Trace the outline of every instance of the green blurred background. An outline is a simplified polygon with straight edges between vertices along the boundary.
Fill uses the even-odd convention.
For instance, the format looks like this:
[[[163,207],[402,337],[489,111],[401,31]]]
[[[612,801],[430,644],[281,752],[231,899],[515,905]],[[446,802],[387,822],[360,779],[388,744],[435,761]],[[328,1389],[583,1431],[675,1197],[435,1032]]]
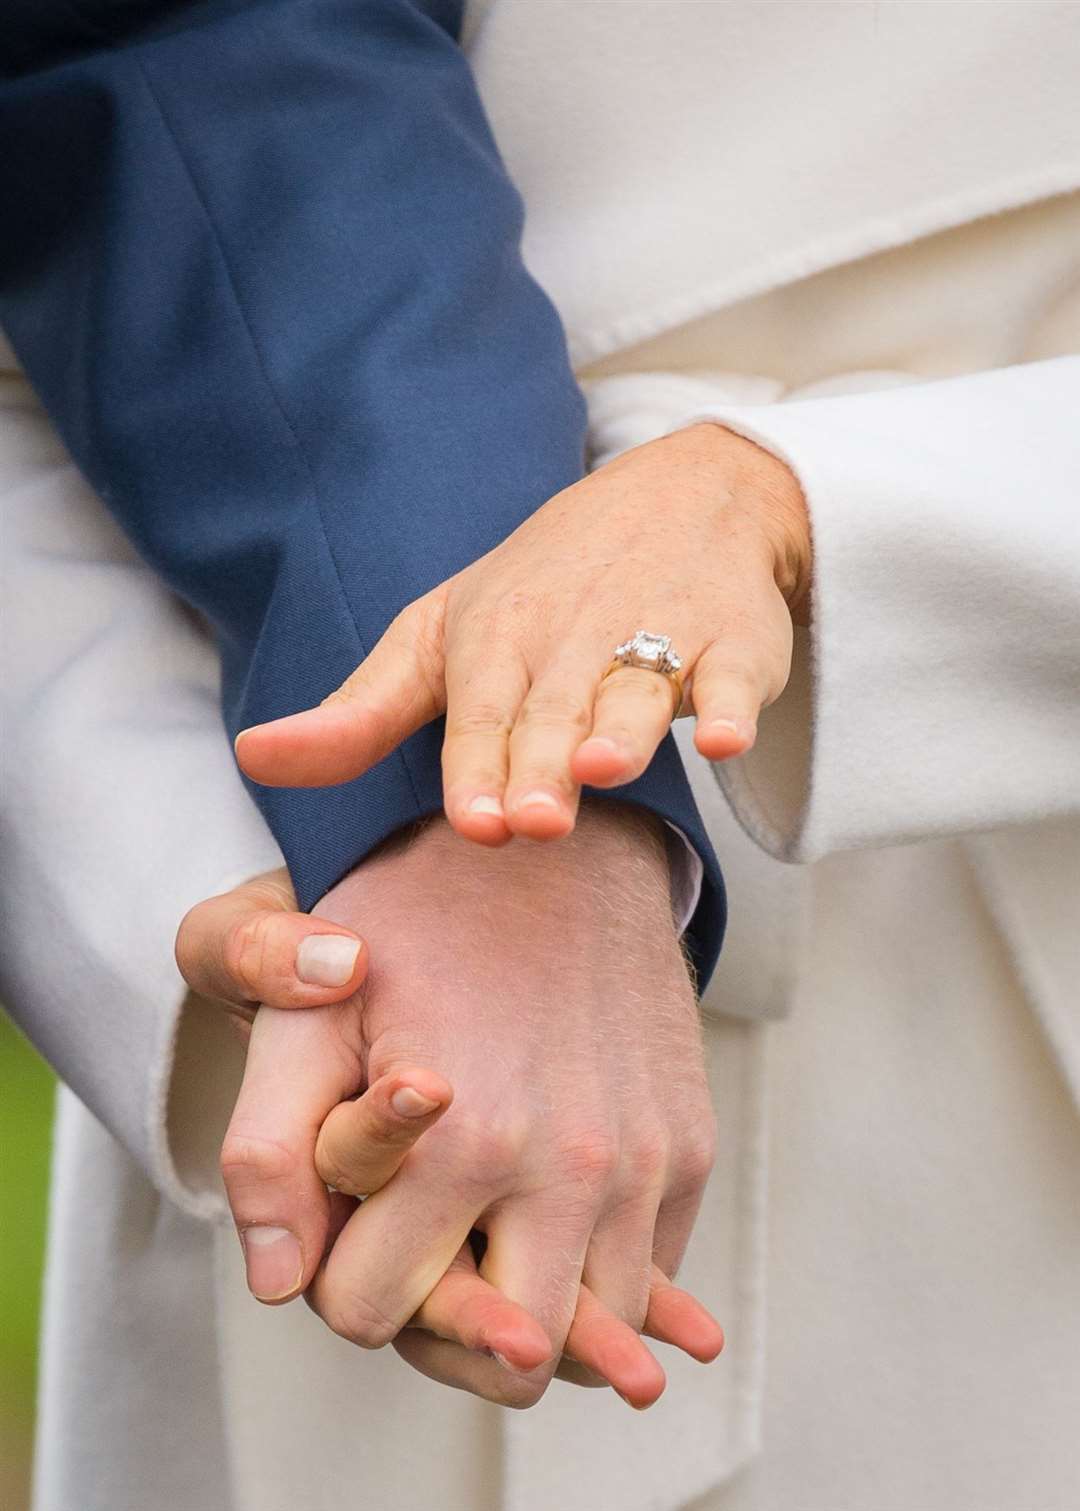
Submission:
[[[51,1071],[0,1010],[0,1506],[5,1511],[26,1511],[29,1501],[37,1343],[45,1231],[50,1137],[54,1084]]]

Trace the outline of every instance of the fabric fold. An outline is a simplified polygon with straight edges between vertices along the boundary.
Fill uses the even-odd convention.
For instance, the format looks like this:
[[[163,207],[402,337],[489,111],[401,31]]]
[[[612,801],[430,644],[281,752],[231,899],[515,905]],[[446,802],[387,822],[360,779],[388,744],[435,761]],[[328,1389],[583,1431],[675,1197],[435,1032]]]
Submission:
[[[219,670],[207,635],[140,563],[72,466],[21,377],[0,374],[0,419],[4,429],[3,567],[20,575],[4,585],[3,711],[5,903],[0,920],[0,991],[18,1023],[93,1114],[135,1159],[160,1193],[190,1215],[207,1218],[222,1211],[211,1162],[182,1176],[167,1126],[174,1062],[186,992],[171,952],[178,922],[193,904],[281,862],[281,855],[239,781],[217,712]],[[197,793],[198,835],[161,804],[163,793]],[[201,1081],[196,1058],[189,1058],[196,1104]]]

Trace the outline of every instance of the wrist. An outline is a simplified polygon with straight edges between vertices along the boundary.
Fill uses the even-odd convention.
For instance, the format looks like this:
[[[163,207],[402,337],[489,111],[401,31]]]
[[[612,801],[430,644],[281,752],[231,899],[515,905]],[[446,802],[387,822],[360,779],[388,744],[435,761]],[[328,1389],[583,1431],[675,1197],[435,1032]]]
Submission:
[[[421,827],[411,830],[404,843],[429,858],[433,864],[448,864],[482,875],[498,875],[508,882],[526,878],[538,885],[570,876],[590,885],[617,886],[635,876],[637,886],[648,885],[666,894],[671,881],[664,822],[646,809],[607,798],[585,796],[581,802],[573,832],[554,843],[539,844],[517,841],[493,851],[478,847],[456,834],[442,814],[434,816]]]
[[[474,906],[483,898],[486,909],[527,897],[558,899],[582,926],[623,905],[643,910],[657,923],[671,916],[671,879],[664,823],[648,811],[609,799],[585,798],[573,833],[552,844],[536,844],[517,841],[495,850],[480,847],[456,834],[442,814],[399,831],[333,888],[316,912],[343,922],[363,916],[365,938],[376,938],[378,917],[387,906],[396,917],[403,892],[423,911],[427,907],[453,912],[470,897]],[[341,907],[348,909],[348,916],[338,917]]]

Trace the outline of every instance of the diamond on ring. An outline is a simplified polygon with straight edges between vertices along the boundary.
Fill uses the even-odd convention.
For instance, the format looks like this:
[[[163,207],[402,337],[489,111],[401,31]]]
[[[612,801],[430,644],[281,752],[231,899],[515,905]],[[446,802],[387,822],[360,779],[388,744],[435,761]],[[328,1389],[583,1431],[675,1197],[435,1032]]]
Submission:
[[[604,674],[602,681],[621,668],[630,667],[659,673],[667,679],[671,687],[674,701],[672,717],[678,717],[684,698],[682,671],[683,662],[673,649],[670,637],[639,629],[629,640],[616,647],[610,664]]]
[[[629,640],[616,647],[613,659],[621,664],[659,672],[663,674],[678,673],[682,667],[682,659],[673,651],[671,638],[666,635],[658,635],[639,628]]]

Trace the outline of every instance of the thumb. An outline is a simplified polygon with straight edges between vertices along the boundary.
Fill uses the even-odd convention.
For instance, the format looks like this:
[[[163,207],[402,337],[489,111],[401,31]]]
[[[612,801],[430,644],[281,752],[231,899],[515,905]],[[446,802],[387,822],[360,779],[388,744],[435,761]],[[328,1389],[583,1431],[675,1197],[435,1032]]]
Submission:
[[[341,1001],[357,990],[368,969],[368,952],[364,941],[343,926],[296,911],[296,900],[285,868],[259,876],[225,894],[203,901],[190,910],[181,923],[175,946],[177,965],[190,988],[202,996],[241,1006],[259,1003],[282,1008],[318,1006]]]
[[[268,786],[320,787],[346,782],[364,773],[394,750],[406,738],[445,710],[445,660],[443,648],[444,586],[411,604],[396,618],[368,656],[336,691],[317,707],[240,731],[234,744],[240,769],[252,780]]]
[[[332,1217],[330,1196],[314,1165],[317,1131],[330,1110],[356,1091],[361,1073],[359,1062],[350,1052],[342,1053],[342,1039],[332,1013],[281,1013],[266,1007],[259,1010],[252,1032],[243,1081],[221,1151],[221,1172],[244,1252],[249,1288],[262,1302],[285,1302],[309,1285],[325,1251]]]
[[[349,1196],[367,1196],[387,1184],[421,1136],[442,1116],[452,1101],[453,1091],[444,1079],[425,1068],[409,1067],[389,1073],[372,1083],[359,1099],[342,1102],[329,1113],[318,1134],[315,1156],[316,1167],[324,1183]]]

